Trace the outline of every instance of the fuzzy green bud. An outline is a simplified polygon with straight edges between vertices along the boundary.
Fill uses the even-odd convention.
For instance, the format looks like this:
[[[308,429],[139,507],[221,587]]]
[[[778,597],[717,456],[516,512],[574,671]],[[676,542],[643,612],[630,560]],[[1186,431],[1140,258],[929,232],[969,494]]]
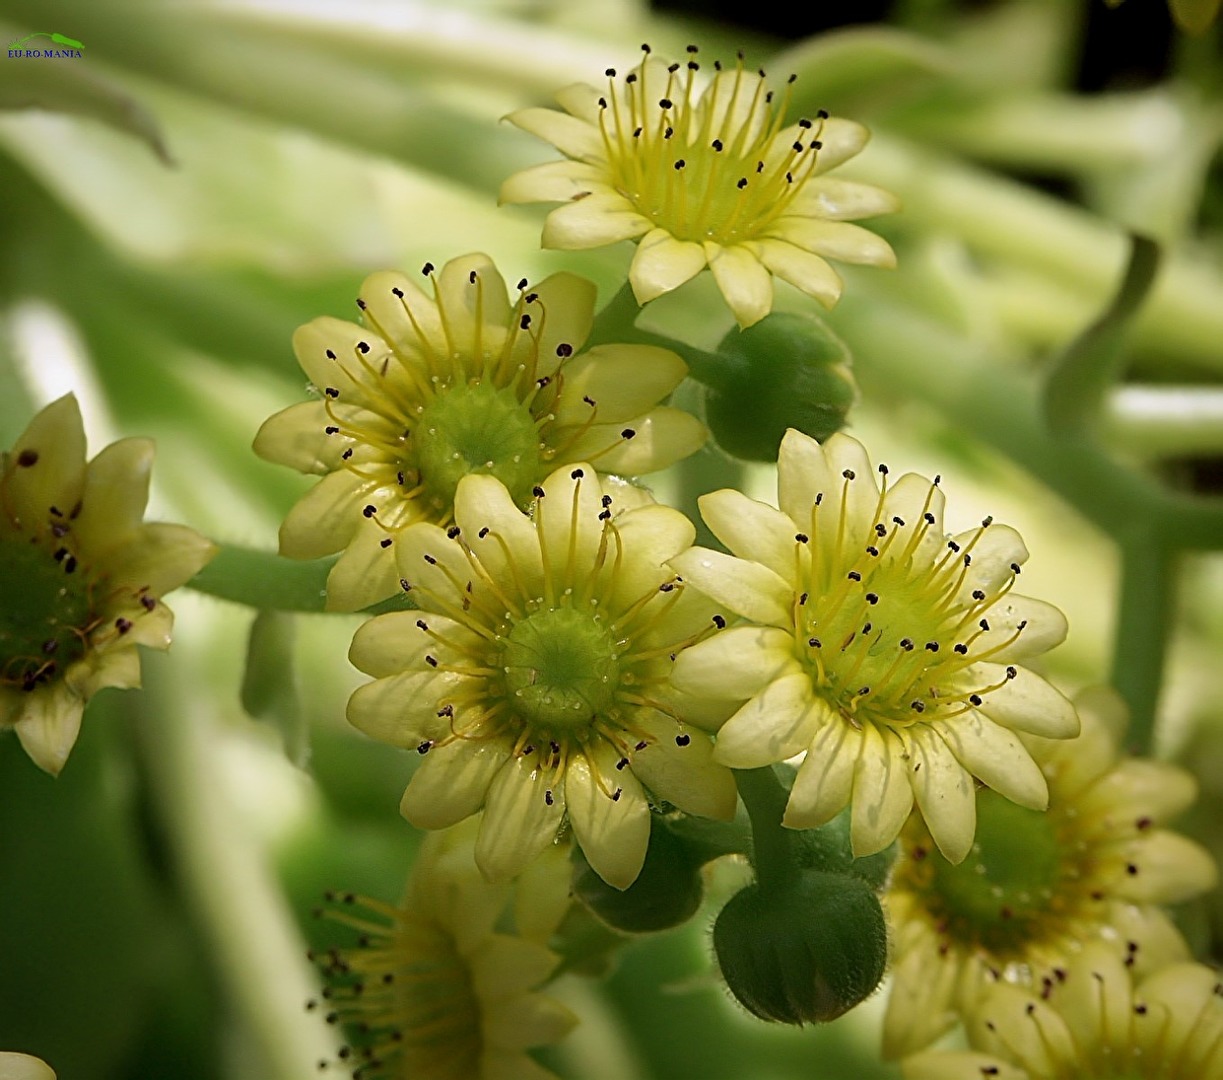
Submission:
[[[705,402],[705,419],[719,446],[727,453],[743,460],[776,461],[785,430],[792,427],[821,441],[841,429],[858,395],[849,348],[817,317],[775,312],[746,330],[732,330],[719,345],[718,356],[723,363],[716,382],[708,385]]]
[[[729,900],[715,922],[713,937],[717,958],[728,987],[743,1006],[762,1020],[799,1025],[834,1020],[861,1002],[875,990],[883,976],[887,955],[886,929],[881,906],[871,886],[861,878],[806,870],[785,884],[767,890],[754,883]]]
[[[627,889],[621,890],[608,884],[582,860],[575,872],[573,885],[575,896],[602,921],[614,929],[628,933],[656,932],[683,924],[695,914],[702,900],[703,888],[700,867],[704,860],[655,817],[645,860],[638,877]]]

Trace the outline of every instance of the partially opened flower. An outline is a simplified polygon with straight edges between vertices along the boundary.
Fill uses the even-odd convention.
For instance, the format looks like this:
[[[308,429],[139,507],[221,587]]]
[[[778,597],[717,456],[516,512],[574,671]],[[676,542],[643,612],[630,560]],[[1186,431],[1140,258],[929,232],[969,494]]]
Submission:
[[[719,731],[715,759],[736,768],[758,767],[807,752],[789,797],[784,824],[796,828],[818,827],[851,803],[851,842],[856,856],[877,852],[895,840],[915,801],[939,849],[953,864],[969,853],[975,826],[975,778],[1023,806],[1042,810],[1048,801],[1045,779],[1016,732],[1066,738],[1079,732],[1075,709],[1060,693],[1021,664],[1063,640],[1066,619],[1052,606],[1017,594],[1013,588],[1028,553],[1016,531],[989,521],[949,538],[943,528],[943,495],[938,482],[910,473],[893,482],[885,465],[876,474],[861,443],[838,433],[822,444],[792,429],[783,438],[779,463],[779,511],[727,489],[701,499],[704,520],[734,556],[695,547],[669,562],[685,580],[749,621],[681,654],[673,677],[677,688],[743,704]]]
[[[1116,952],[1098,943],[1090,943],[1067,966],[1054,983],[1039,990],[999,984],[980,1005],[969,1028],[971,1051],[926,1051],[903,1061],[904,1080],[1218,1080],[1223,1077],[1223,992],[1217,972],[1196,963],[1175,963],[1143,978],[1137,977]]]
[[[1086,942],[1098,939],[1110,945],[1140,976],[1168,963],[1189,960],[1188,949],[1169,918],[1157,905],[1182,901],[1212,888],[1218,876],[1209,854],[1198,845],[1160,826],[1192,803],[1196,789],[1191,775],[1173,766],[1148,760],[1118,759],[1118,741],[1124,729],[1125,709],[1114,693],[1099,691],[1077,699],[1083,730],[1077,739],[1054,741],[1022,735],[1048,781],[1051,801],[1045,814],[1015,805],[986,790],[978,793],[978,833],[968,858],[953,867],[935,849],[919,820],[909,822],[887,898],[894,948],[893,977],[884,1028],[884,1055],[899,1056],[922,1049],[950,1027],[958,1015],[970,1015],[991,985],[1000,980],[1038,988],[1053,986]]]
[[[560,958],[548,949],[547,940],[568,903],[569,865],[563,848],[557,848],[531,883],[533,901],[545,895],[548,918],[541,921],[536,910],[527,912],[510,887],[487,884],[471,860],[475,829],[462,827],[427,837],[414,865],[401,903],[393,905],[349,893],[329,895],[329,906],[318,913],[359,931],[355,947],[317,950],[312,954],[329,982],[323,998],[329,1022],[345,1025],[352,1043],[341,1052],[341,1063],[361,1080],[546,1080],[554,1075],[530,1057],[529,1049],[559,1042],[578,1021],[566,1008],[537,990],[555,970]],[[503,930],[502,923],[514,909],[528,917],[515,919]]]
[[[58,775],[76,741],[86,703],[102,687],[137,687],[141,681],[137,644],[162,649],[169,647],[173,615],[160,598],[195,575],[216,551],[211,543],[186,526],[143,523],[154,450],[150,440],[129,438],[110,445],[88,463],[81,415],[75,398],[68,394],[43,409],[0,461],[0,729],[13,728],[29,756],[45,771]]]
[[[764,74],[744,71],[742,57],[731,71],[715,63],[712,80],[700,76],[693,46],[686,65],[668,64],[649,55],[622,76],[608,68],[606,90],[576,83],[556,95],[565,112],[529,107],[508,117],[513,124],[552,143],[570,160],[541,164],[510,177],[500,190],[502,202],[564,202],[544,222],[543,247],[580,250],[629,239],[640,241],[629,275],[634,295],[643,304],[683,284],[708,266],[740,326],[750,326],[772,310],[774,274],[830,308],[840,296],[843,282],[826,260],[894,266],[894,254],[886,241],[849,221],[895,211],[899,204],[891,194],[869,185],[827,177],[833,169],[863,150],[869,134],[860,124],[824,113],[786,125],[790,86],[777,101]]]
[[[521,513],[504,484],[494,477],[475,475],[460,480],[455,500],[455,526],[450,532],[423,522],[403,532],[395,545],[399,571],[419,610],[379,615],[357,630],[350,654],[354,665],[377,678],[350,698],[348,719],[368,735],[427,755],[406,789],[401,808],[410,823],[428,829],[445,828],[486,807],[475,855],[489,879],[511,878],[551,844],[566,817],[590,865],[609,883],[624,889],[638,876],[651,832],[648,792],[686,812],[718,818],[733,817],[737,792],[729,770],[713,762],[710,737],[690,725],[720,720],[719,707],[698,709],[667,686],[674,656],[723,621],[707,598],[691,592],[662,564],[692,543],[694,527],[679,511],[651,503],[619,511],[615,497],[587,464],[557,470],[536,489],[532,515]]]
[[[327,606],[334,610],[356,610],[388,597],[398,590],[392,539],[416,520],[449,525],[457,482],[469,472],[497,476],[520,507],[528,505],[533,487],[559,464],[583,460],[606,472],[635,475],[660,469],[697,450],[705,440],[705,428],[687,412],[658,404],[684,379],[687,366],[672,352],[648,345],[603,345],[581,352],[592,324],[595,286],[587,280],[561,272],[530,288],[522,280],[511,304],[504,281],[487,256],[476,254],[452,260],[437,274],[425,266],[435,296],[429,297],[405,275],[384,271],[365,280],[359,301],[365,327],[331,318],[318,318],[297,331],[293,343],[301,366],[321,393],[321,400],[298,404],[271,417],[260,429],[253,448],[263,457],[324,478],[293,507],[280,530],[281,554],[306,560],[342,551],[328,578]]]

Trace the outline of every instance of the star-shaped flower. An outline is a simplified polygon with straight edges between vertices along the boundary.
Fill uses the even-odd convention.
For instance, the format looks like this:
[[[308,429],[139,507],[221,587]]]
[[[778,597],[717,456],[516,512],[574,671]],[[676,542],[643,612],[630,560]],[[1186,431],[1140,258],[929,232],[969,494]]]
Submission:
[[[827,260],[891,267],[896,261],[887,242],[850,221],[895,211],[900,204],[890,193],[866,184],[828,177],[831,171],[863,150],[869,134],[861,124],[822,112],[786,125],[790,83],[778,101],[764,74],[745,71],[741,57],[732,70],[715,63],[712,80],[703,78],[691,46],[687,64],[668,64],[649,55],[622,76],[608,68],[606,90],[576,83],[556,95],[565,112],[542,108],[521,109],[507,118],[515,125],[550,142],[570,160],[541,164],[509,177],[500,191],[501,202],[564,202],[544,222],[543,247],[581,250],[630,239],[640,241],[629,273],[634,295],[643,304],[680,286],[708,266],[741,327],[750,326],[772,310],[774,274],[830,308],[839,298],[843,283]]]

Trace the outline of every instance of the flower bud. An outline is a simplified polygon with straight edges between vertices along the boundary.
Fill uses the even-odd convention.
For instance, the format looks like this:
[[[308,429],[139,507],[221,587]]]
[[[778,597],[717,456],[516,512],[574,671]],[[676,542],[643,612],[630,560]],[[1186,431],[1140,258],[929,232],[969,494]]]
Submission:
[[[775,312],[746,330],[732,330],[721,342],[717,352],[724,366],[706,393],[706,421],[720,447],[731,456],[747,460],[776,461],[781,440],[789,427],[822,441],[842,427],[858,393],[851,369],[852,358],[846,345],[817,317]]]
[[[872,855],[855,858],[852,852],[850,833],[851,826],[850,813],[848,808],[821,827],[796,831],[796,860],[804,868],[840,874],[851,874],[863,880],[877,891],[885,887],[898,848],[895,843]]]
[[[680,925],[692,917],[700,906],[703,894],[700,866],[703,860],[655,817],[644,863],[638,876],[628,888],[621,890],[607,883],[583,859],[574,875],[574,893],[599,919],[614,929],[629,933],[656,932]]]
[[[859,878],[807,870],[792,881],[766,891],[758,883],[747,887],[729,901],[716,920],[713,934],[715,950],[725,981],[739,1002],[761,1019],[798,1025],[834,1020],[872,994],[882,977],[887,957],[886,929],[880,904],[870,885]]]

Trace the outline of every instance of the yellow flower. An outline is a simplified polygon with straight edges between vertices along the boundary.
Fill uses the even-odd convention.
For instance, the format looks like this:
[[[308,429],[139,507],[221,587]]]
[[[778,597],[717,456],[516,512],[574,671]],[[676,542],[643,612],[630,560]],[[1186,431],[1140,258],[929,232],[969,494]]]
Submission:
[[[136,688],[141,680],[137,644],[162,649],[169,647],[173,616],[160,597],[193,577],[215,552],[215,546],[186,526],[143,523],[154,450],[150,440],[129,438],[109,446],[86,465],[84,431],[76,399],[67,394],[42,410],[0,461],[0,729],[12,727],[32,760],[49,773],[59,774],[76,740],[86,702],[102,687]]]
[[[813,119],[785,126],[790,84],[778,102],[763,73],[745,72],[741,58],[733,70],[716,69],[711,81],[699,76],[693,46],[686,66],[665,63],[648,55],[622,77],[608,68],[606,91],[578,83],[556,95],[565,112],[542,108],[521,109],[508,118],[514,125],[551,143],[571,160],[541,164],[510,177],[501,188],[501,202],[564,202],[544,222],[543,247],[581,250],[630,239],[640,241],[629,275],[634,295],[643,304],[686,283],[707,265],[741,327],[753,324],[772,310],[774,274],[830,308],[839,299],[843,283],[826,259],[890,267],[896,262],[891,247],[878,236],[849,222],[899,209],[894,195],[869,185],[826,177],[829,172],[861,151],[870,136],[862,125],[821,112]]]
[[[1218,876],[1209,854],[1198,845],[1159,826],[1191,804],[1196,788],[1191,775],[1170,765],[1139,759],[1117,760],[1126,717],[1124,707],[1110,691],[1080,696],[1077,703],[1083,729],[1079,738],[1057,742],[1022,736],[1049,782],[1050,800],[1046,814],[1012,805],[986,790],[978,794],[978,835],[968,859],[954,867],[933,850],[927,832],[914,820],[903,835],[903,853],[894,870],[888,901],[894,948],[893,980],[884,1027],[884,1052],[889,1058],[922,1049],[977,1006],[989,987],[999,980],[1040,988],[1051,986],[1086,942],[1101,939],[1126,958],[1138,976],[1168,963],[1189,960],[1188,950],[1173,924],[1157,905],[1182,901],[1213,887]]]
[[[1059,979],[1037,992],[1001,983],[989,993],[969,1028],[972,1051],[927,1051],[903,1062],[904,1080],[1133,1080],[1223,1080],[1223,1001],[1218,974],[1201,964],[1175,963],[1143,978],[1135,978],[1114,950],[1093,942],[1069,963]]]
[[[558,846],[540,866],[541,871],[517,890],[486,883],[471,861],[475,829],[463,826],[427,837],[412,871],[403,900],[396,906],[351,894],[329,894],[332,908],[319,912],[360,932],[357,947],[313,952],[329,984],[324,993],[329,1021],[347,1026],[353,1043],[342,1052],[342,1063],[363,1080],[547,1080],[555,1075],[532,1060],[527,1050],[560,1041],[578,1021],[568,1010],[536,989],[552,975],[560,959],[545,944],[568,906],[569,866],[564,849]],[[512,910],[516,933],[502,932],[498,921]]]
[[[377,680],[355,691],[348,705],[348,720],[372,737],[427,754],[406,790],[400,809],[417,828],[445,828],[486,807],[475,856],[489,880],[509,879],[551,844],[566,817],[591,867],[611,885],[624,889],[636,879],[645,856],[651,826],[646,788],[688,813],[730,819],[737,796],[731,772],[711,760],[711,739],[688,724],[716,721],[708,709],[697,712],[666,684],[673,657],[723,620],[704,597],[689,592],[662,564],[692,543],[693,525],[679,512],[602,484],[588,464],[557,470],[536,489],[532,516],[521,513],[501,481],[481,474],[465,477],[457,487],[453,534],[423,522],[404,531],[394,544],[400,574],[420,610],[376,616],[356,631],[349,659]],[[631,506],[617,513],[626,494]]]
[[[779,463],[779,511],[729,489],[705,496],[700,502],[706,524],[737,557],[695,547],[669,561],[683,579],[749,621],[686,651],[677,662],[673,681],[684,692],[744,703],[719,731],[715,759],[736,768],[754,768],[807,752],[790,794],[784,824],[798,829],[821,826],[851,802],[851,843],[858,857],[879,851],[895,839],[916,801],[940,850],[953,864],[969,853],[975,826],[974,776],[1021,805],[1043,810],[1047,797],[1045,780],[1016,731],[1066,738],[1079,732],[1073,705],[1021,663],[1063,640],[1066,620],[1056,608],[1012,591],[1028,551],[1014,529],[989,522],[950,538],[943,531],[943,496],[939,483],[910,473],[893,482],[881,464],[882,491],[862,444],[838,433],[821,445],[792,429],[783,438]]]
[[[456,484],[467,473],[487,473],[503,481],[520,507],[528,504],[533,486],[559,464],[584,460],[609,473],[636,474],[658,470],[699,449],[707,435],[702,425],[683,410],[657,405],[686,377],[686,366],[673,352],[646,345],[602,345],[580,352],[592,325],[595,286],[569,273],[557,273],[533,288],[520,281],[518,299],[511,305],[504,281],[487,256],[476,254],[452,260],[437,275],[426,265],[435,296],[430,298],[402,273],[377,273],[365,281],[359,301],[366,327],[330,318],[319,318],[296,331],[294,345],[299,362],[323,397],[277,413],[262,426],[253,446],[262,457],[324,478],[290,512],[280,531],[281,554],[309,560],[342,551],[328,578],[327,606],[333,610],[356,610],[393,595],[397,588],[392,537],[412,522],[450,523]]]

